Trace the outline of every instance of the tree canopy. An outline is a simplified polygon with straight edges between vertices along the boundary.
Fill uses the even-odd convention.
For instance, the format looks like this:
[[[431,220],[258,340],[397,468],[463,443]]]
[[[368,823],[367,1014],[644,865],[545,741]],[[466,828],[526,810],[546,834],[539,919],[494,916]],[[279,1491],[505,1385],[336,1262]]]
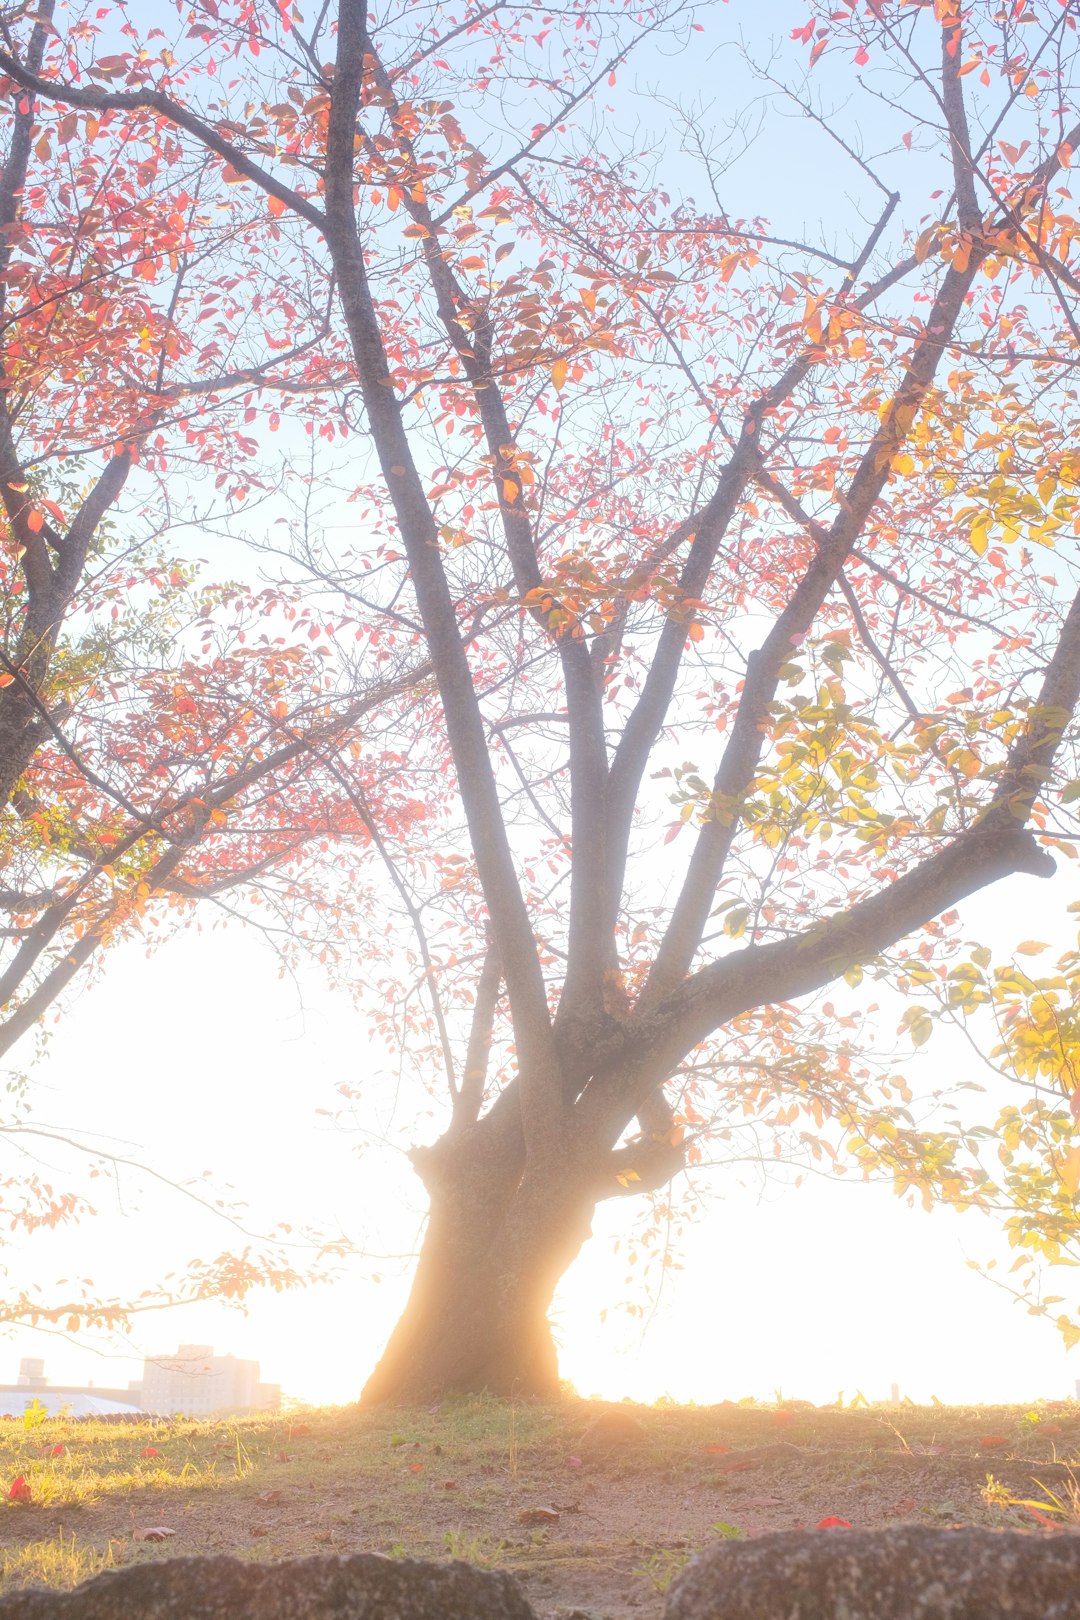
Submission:
[[[545,1311],[602,1198],[658,1194],[687,1165],[765,1151],[891,1176],[900,1192],[1001,1210],[1019,1251],[1062,1260],[1075,1239],[1080,1160],[1074,955],[1040,978],[961,943],[957,907],[985,885],[1073,858],[1080,636],[1075,215],[1069,168],[1080,136],[1074,15],[1057,0],[818,0],[772,58],[731,46],[741,6],[578,0],[566,7],[181,0],[140,21],[119,5],[0,7],[8,153],[0,182],[4,671],[0,676],[5,1038],[9,1045],[112,940],[213,902],[260,909],[357,987],[374,1026],[440,1096],[445,1132],[411,1154],[431,1201],[412,1301],[367,1389],[372,1400],[444,1387],[551,1390],[558,1375]],[[875,1059],[873,1022],[821,995],[868,977],[900,988],[916,1046],[942,1017],[974,1028],[996,1014],[995,1061],[1017,1080],[1018,1102],[975,1131],[921,1128],[904,1081]],[[190,523],[226,557],[255,556],[262,583],[201,582],[176,536]],[[710,50],[717,105],[680,96],[679,66]]]

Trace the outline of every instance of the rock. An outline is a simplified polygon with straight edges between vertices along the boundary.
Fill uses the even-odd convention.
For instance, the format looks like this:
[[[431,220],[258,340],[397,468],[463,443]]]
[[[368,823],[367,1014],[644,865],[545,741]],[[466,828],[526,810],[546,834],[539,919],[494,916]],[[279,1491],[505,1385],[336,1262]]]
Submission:
[[[882,1531],[834,1530],[777,1533],[744,1543],[725,1542],[700,1555],[672,1585],[663,1620],[1080,1620],[1080,1535],[1044,1536],[970,1528],[938,1529],[909,1526]]]
[[[29,1589],[0,1596],[0,1620],[537,1620],[532,1609],[509,1574],[479,1570],[461,1562],[439,1564],[366,1555],[314,1557],[277,1563],[252,1563],[230,1557],[184,1558],[137,1565],[99,1575],[72,1591]]]
[[[615,1446],[621,1446],[644,1442],[648,1437],[646,1429],[630,1412],[614,1409],[602,1413],[591,1423],[582,1436],[580,1443],[585,1450],[600,1450]]]

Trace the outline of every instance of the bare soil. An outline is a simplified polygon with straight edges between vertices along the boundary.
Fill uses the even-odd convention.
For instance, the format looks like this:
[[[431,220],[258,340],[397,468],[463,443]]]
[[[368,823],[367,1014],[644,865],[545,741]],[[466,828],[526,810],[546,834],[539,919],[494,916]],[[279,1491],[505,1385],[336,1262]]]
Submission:
[[[748,1537],[840,1519],[863,1529],[901,1523],[1024,1527],[1036,1534],[1080,1532],[1080,1405],[1040,1402],[1028,1408],[861,1407],[855,1410],[725,1403],[708,1407],[608,1405],[569,1399],[555,1407],[472,1398],[447,1400],[427,1410],[314,1409],[283,1418],[149,1425],[0,1420],[0,1553],[5,1585],[72,1584],[98,1568],[184,1554],[230,1553],[246,1558],[279,1559],[325,1551],[461,1559],[514,1572],[540,1616],[582,1620],[658,1620],[667,1585],[693,1553],[723,1537]],[[10,1488],[20,1477],[30,1500],[10,1500]],[[156,1542],[140,1534],[160,1527],[173,1533]]]

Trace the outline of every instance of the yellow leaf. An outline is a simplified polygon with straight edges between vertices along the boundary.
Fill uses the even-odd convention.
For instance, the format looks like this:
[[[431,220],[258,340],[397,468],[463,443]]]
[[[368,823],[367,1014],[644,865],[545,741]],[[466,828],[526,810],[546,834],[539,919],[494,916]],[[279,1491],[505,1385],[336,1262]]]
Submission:
[[[912,456],[906,453],[901,453],[894,457],[892,464],[893,471],[902,475],[909,475],[914,472],[914,462]]]
[[[568,361],[564,358],[558,358],[551,367],[551,380],[557,392],[561,392],[566,380],[568,371]]]
[[[519,491],[517,484],[510,480],[504,479],[502,485],[504,499],[508,504],[512,504],[517,500]]]

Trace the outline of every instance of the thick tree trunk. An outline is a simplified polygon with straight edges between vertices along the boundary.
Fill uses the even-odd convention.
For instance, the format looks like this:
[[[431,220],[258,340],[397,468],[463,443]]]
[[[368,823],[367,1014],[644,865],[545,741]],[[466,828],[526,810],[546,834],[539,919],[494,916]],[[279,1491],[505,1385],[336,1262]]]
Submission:
[[[552,1398],[559,1392],[557,1353],[547,1313],[559,1280],[590,1233],[595,1199],[581,1170],[566,1164],[556,1173],[517,1168],[518,1153],[468,1155],[469,1163],[445,1141],[430,1152],[445,1160],[436,1176],[426,1164],[422,1171],[433,1193],[428,1226],[409,1302],[361,1396],[364,1403],[405,1402],[449,1391],[481,1391]]]

